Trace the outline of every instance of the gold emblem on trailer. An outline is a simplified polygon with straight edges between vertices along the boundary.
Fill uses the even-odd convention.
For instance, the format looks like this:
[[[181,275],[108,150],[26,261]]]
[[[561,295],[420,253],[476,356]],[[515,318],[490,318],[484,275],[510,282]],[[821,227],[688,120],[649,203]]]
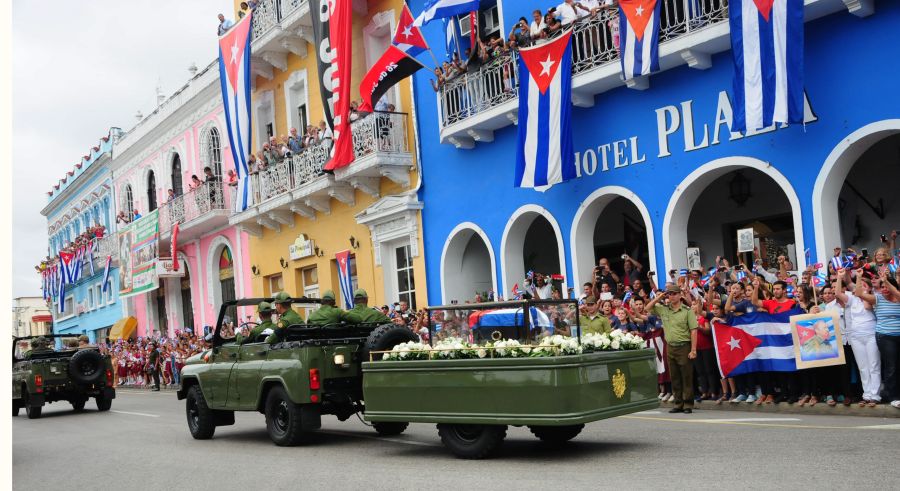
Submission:
[[[624,395],[627,387],[626,376],[622,373],[620,369],[616,369],[616,373],[612,376],[612,386],[614,394],[620,400]]]

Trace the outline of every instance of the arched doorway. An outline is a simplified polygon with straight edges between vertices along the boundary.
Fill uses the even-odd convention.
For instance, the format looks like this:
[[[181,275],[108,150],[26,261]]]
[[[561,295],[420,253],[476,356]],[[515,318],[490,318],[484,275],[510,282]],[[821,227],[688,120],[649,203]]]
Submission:
[[[148,172],[147,183],[148,208],[147,211],[148,213],[153,211],[157,209],[157,202],[156,183],[155,174],[152,170]]]
[[[536,205],[525,205],[517,210],[510,218],[504,231],[501,247],[502,252],[501,261],[503,276],[504,297],[509,298],[514,285],[518,284],[520,289],[524,287],[522,283],[528,271],[545,274],[565,274],[565,260],[560,229],[557,221],[549,211]],[[565,298],[568,284],[565,279],[557,285]]]
[[[574,218],[571,231],[572,257],[572,271],[576,287],[592,280],[591,271],[601,257],[606,257],[621,277],[624,270],[622,254],[627,254],[640,263],[643,268],[641,277],[645,279],[647,271],[656,271],[656,251],[650,214],[643,202],[630,190],[617,186],[606,186],[595,191],[583,201]]]
[[[233,259],[231,250],[228,246],[224,246],[219,254],[218,261],[218,274],[219,290],[221,294],[221,303],[236,300],[235,277]],[[225,312],[233,322],[238,323],[236,307],[232,306]]]
[[[474,224],[467,222],[456,227],[449,235],[443,249],[441,262],[442,304],[448,304],[455,300],[461,303],[473,299],[476,293],[497,291],[496,274],[493,250],[488,238],[481,228]]]
[[[191,280],[190,273],[185,260],[184,275],[180,280],[180,287],[182,314],[183,324],[182,328],[189,328],[194,329],[194,316],[191,292]]]
[[[168,335],[168,321],[166,305],[166,294],[165,281],[160,281],[159,286],[154,292],[156,311],[156,326],[151,326],[151,331],[154,336],[164,335]]]
[[[834,148],[824,163],[815,183],[812,200],[818,262],[831,258],[833,247],[852,247],[858,251],[867,247],[870,256],[874,254],[874,249],[881,246],[880,234],[887,234],[900,223],[900,208],[892,188],[900,177],[900,118],[873,123],[859,129],[845,138]]]
[[[183,194],[183,188],[181,162],[179,154],[175,153],[172,160],[171,173],[172,188],[175,196],[179,196]]]
[[[779,254],[786,254],[796,269],[805,269],[804,245],[801,226],[802,222],[799,200],[788,180],[768,163],[747,157],[730,157],[708,163],[694,171],[677,187],[668,205],[663,227],[663,239],[667,247],[665,252],[666,266],[668,270],[688,267],[688,248],[699,249],[700,261],[705,268],[711,266],[718,254],[733,263],[737,260],[737,229],[754,228],[755,241],[766,267],[776,267],[774,261]],[[751,262],[749,254],[742,258]]]

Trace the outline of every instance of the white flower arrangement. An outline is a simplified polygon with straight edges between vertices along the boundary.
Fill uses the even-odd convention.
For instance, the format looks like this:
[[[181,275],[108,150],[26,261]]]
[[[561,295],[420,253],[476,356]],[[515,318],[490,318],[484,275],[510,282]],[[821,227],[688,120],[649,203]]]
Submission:
[[[537,357],[544,357],[564,355],[573,355],[598,351],[613,351],[642,349],[646,344],[640,336],[618,330],[607,333],[589,333],[582,336],[580,345],[577,338],[559,335],[544,336],[537,345],[524,345],[514,339],[503,339],[480,345],[472,344],[461,338],[449,338],[439,341],[434,347],[420,342],[408,342],[399,344],[383,356],[383,360],[390,360],[469,359]]]

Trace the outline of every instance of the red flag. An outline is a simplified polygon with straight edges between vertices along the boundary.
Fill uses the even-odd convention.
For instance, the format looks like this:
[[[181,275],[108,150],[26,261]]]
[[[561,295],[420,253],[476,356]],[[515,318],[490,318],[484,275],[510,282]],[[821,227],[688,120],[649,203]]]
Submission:
[[[407,52],[410,56],[414,56],[423,51],[429,48],[419,28],[413,25],[414,19],[409,9],[408,5],[404,3],[397,28],[393,40],[393,44],[403,51]]]
[[[388,89],[403,79],[411,75],[418,70],[425,67],[420,62],[395,46],[389,46],[387,50],[364,77],[360,85],[360,93],[363,103],[358,110],[365,112],[371,112],[374,105]]]
[[[741,329],[719,323],[715,323],[713,327],[713,335],[720,372],[723,377],[726,377],[751,354],[762,341]]]
[[[478,15],[478,11],[471,11],[469,15],[470,17],[470,45],[474,53],[476,45],[477,47],[478,27],[477,23]]]
[[[180,223],[176,222],[173,228],[171,240],[171,249],[170,253],[173,261],[173,270],[177,272],[179,269],[179,262],[177,256],[177,241],[179,230],[179,224]]]

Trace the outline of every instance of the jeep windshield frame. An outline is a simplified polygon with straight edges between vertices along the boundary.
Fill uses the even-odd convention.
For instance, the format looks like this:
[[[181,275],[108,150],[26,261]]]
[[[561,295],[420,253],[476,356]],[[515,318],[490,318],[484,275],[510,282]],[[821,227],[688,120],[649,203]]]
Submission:
[[[83,334],[79,333],[77,334],[50,334],[44,335],[22,336],[21,337],[13,336],[12,349],[12,355],[13,363],[23,360],[17,359],[16,354],[16,348],[19,341],[25,340],[29,340],[42,337],[46,339],[69,338],[77,338]],[[55,353],[57,351],[54,349]]]

